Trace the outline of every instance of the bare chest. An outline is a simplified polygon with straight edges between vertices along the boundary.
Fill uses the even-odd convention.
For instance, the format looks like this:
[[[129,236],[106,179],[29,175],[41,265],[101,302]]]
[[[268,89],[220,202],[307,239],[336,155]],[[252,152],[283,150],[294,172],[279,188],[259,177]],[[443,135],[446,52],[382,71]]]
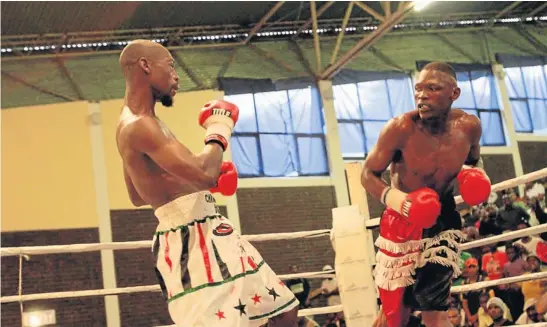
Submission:
[[[437,137],[432,137],[419,132],[412,135],[408,138],[401,152],[402,158],[401,163],[404,167],[405,174],[421,180],[426,184],[437,184],[440,182],[445,182],[453,178],[455,174],[460,171],[470,151],[471,145],[468,137],[461,132],[456,131],[449,134]]]

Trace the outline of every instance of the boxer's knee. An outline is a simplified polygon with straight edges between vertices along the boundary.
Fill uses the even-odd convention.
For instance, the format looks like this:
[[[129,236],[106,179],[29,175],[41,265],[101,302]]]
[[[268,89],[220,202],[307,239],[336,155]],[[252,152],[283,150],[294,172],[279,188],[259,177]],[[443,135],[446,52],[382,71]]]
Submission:
[[[451,326],[451,325],[448,319],[448,315],[446,311],[424,311],[421,313],[422,319],[422,324],[423,324],[427,327],[442,327]]]
[[[270,318],[267,326],[270,327],[295,327],[297,326],[298,316],[297,318],[298,312],[298,307],[295,307],[295,308],[274,317]]]

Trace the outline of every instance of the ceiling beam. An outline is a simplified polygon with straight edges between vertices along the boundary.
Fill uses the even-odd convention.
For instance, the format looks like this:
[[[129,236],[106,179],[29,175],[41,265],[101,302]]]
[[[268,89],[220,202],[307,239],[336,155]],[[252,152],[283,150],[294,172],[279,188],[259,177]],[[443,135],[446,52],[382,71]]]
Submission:
[[[532,17],[547,7],[547,2],[544,2],[544,3],[536,8],[530,12],[526,14],[521,17],[521,21],[525,19],[527,17]]]
[[[383,1],[381,2],[382,6],[382,10],[383,8],[385,18],[389,18],[391,15],[391,8],[390,1]]]
[[[25,80],[17,76],[7,72],[1,70],[1,74],[6,77],[11,79],[14,81],[24,85],[40,92],[46,94],[51,95],[55,97],[60,98],[67,101],[77,101],[79,100],[50,90],[45,88],[40,87],[28,82]]]
[[[342,24],[341,29],[338,35],[337,39],[330,61],[330,65],[332,65],[336,59],[338,55],[339,50],[345,34],[345,30],[347,26],[353,7],[353,3],[354,2],[350,1],[346,9],[344,18]]]
[[[313,18],[309,18],[297,31],[296,34],[294,34],[292,38],[295,39],[302,31],[306,29],[312,24]],[[333,0],[322,5],[317,11],[317,18],[319,18],[331,5],[335,3]]]
[[[341,69],[357,56],[360,51],[373,45],[387,33],[397,24],[402,21],[414,6],[416,2],[412,2],[395,12],[372,32],[366,35],[352,48],[348,51],[337,61],[334,64],[327,67],[321,75],[321,79],[331,79]]]
[[[243,43],[246,44],[250,41],[253,36],[257,33],[268,20],[285,2],[286,1],[279,1],[262,17],[256,25],[254,25],[252,29],[248,32],[248,36],[247,37]]]
[[[311,67],[311,66],[309,62],[304,55],[302,50],[298,44],[297,41],[291,39],[289,42],[289,49],[294,52],[297,56],[300,62],[305,68],[307,70],[308,74],[312,76],[317,77],[317,76]]]
[[[538,54],[536,51],[529,49],[523,47],[514,42],[510,43],[512,42],[506,41],[504,37],[500,37],[496,35],[494,31],[490,30],[488,30],[489,35],[494,38],[510,47],[512,47],[524,53],[530,54],[534,56]]]
[[[85,96],[77,82],[74,79],[71,72],[68,69],[64,63],[64,60],[61,58],[56,58],[56,60],[54,60],[57,64],[62,74],[69,82],[69,83],[74,91],[77,95],[80,101],[81,100],[85,100]]]
[[[259,47],[258,47],[251,43],[247,44],[247,46],[254,51],[259,55],[279,66],[281,67],[285,70],[292,73],[295,73],[295,71],[290,65],[280,58],[271,54],[271,53]]]
[[[515,1],[506,7],[493,17],[490,21],[488,26],[491,27],[495,24],[495,20],[504,16],[507,14],[519,5],[520,5],[521,1]]]
[[[547,46],[540,41],[531,34],[529,32],[527,29],[517,26],[515,26],[512,28],[537,50],[541,52],[542,53],[547,53]]]
[[[440,40],[465,57],[474,63],[479,63],[480,61],[468,52],[463,49],[462,48],[451,41],[445,36],[441,34],[437,33],[433,34],[440,39]]]
[[[316,66],[316,75],[320,75],[322,66],[321,55],[320,42],[318,32],[317,14],[316,9],[316,5],[315,1],[311,1],[310,6],[312,19],[313,37],[314,50],[315,54]]]
[[[372,54],[383,62],[390,67],[395,69],[396,70],[401,72],[405,72],[405,71],[401,66],[397,65],[395,61],[390,58],[381,51],[375,47],[371,46],[369,49]]]
[[[358,6],[366,12],[371,15],[375,18],[381,22],[384,22],[386,18],[381,15],[377,12],[365,4],[359,1],[354,1],[354,4]]]
[[[218,73],[217,72],[217,77],[223,77],[226,72],[228,69],[230,64],[234,61],[237,54],[237,52],[239,48],[234,48],[230,56],[226,61],[221,67]]]
[[[170,52],[173,57],[173,58],[177,64],[185,73],[192,81],[197,87],[202,89],[206,89],[207,87],[189,67],[175,51],[170,51]]]

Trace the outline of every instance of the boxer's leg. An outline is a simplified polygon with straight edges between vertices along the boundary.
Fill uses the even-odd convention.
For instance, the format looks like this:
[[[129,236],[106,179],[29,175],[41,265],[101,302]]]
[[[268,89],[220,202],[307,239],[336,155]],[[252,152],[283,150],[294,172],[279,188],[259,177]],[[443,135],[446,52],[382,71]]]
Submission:
[[[274,317],[270,318],[267,326],[270,327],[296,327],[297,325],[297,321],[298,307],[296,307],[288,311]]]

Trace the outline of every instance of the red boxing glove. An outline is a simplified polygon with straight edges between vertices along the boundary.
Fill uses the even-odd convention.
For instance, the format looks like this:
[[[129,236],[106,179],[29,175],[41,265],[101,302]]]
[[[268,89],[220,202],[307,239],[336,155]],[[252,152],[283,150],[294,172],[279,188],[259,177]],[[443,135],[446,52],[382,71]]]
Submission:
[[[223,162],[221,165],[220,174],[217,181],[217,186],[210,189],[210,193],[221,193],[222,195],[229,196],[233,195],[236,192],[238,183],[238,174],[236,166],[231,162]]]
[[[487,200],[491,192],[491,183],[484,171],[478,168],[463,168],[457,176],[457,181],[458,179],[460,193],[465,203],[471,206],[479,205]]]
[[[441,211],[441,204],[439,200],[439,195],[433,190],[429,188],[421,188],[408,194],[402,204],[400,211],[402,215],[408,218],[409,222],[421,228],[429,228],[434,225]]]
[[[239,110],[237,106],[229,102],[221,100],[214,100],[205,104],[200,113],[199,118],[199,124],[206,129],[205,145],[211,142],[217,143],[222,146],[224,151],[227,149],[229,140],[233,129],[239,117]]]

